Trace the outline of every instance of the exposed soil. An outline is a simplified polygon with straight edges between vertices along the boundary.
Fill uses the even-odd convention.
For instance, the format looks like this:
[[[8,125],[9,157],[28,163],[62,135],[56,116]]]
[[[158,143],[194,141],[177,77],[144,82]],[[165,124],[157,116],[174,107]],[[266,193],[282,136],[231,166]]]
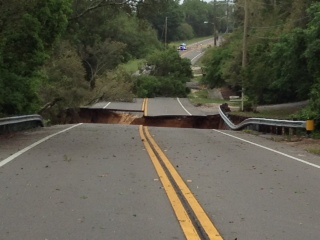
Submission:
[[[304,137],[293,137],[290,139],[286,139],[282,137],[282,139],[280,139],[280,142],[284,143],[293,147],[305,150],[314,154],[320,155],[320,139],[315,139]]]
[[[120,113],[107,110],[103,109],[81,109],[78,116],[74,117],[67,116],[61,123],[66,124],[82,122],[85,123],[98,123],[113,124],[136,125],[164,127],[189,128],[208,129],[214,129],[222,128],[220,116],[216,115],[210,116],[170,116],[148,117],[144,117],[141,112],[133,113]]]
[[[172,116],[150,117],[143,117],[141,112],[135,113],[114,112],[102,109],[82,109],[78,117],[76,118],[69,118],[63,123],[75,123],[79,122],[90,123],[122,124],[129,125],[138,125],[151,126],[164,127],[187,128],[210,129],[224,129],[225,127],[219,115],[205,116]],[[282,135],[280,130],[276,128],[272,130],[268,129],[266,130],[274,133],[268,139],[275,141],[284,143],[294,147],[297,147],[313,153],[320,150],[320,139],[314,139],[300,136],[298,137],[294,136],[286,137]],[[200,106],[199,108],[204,112],[217,114],[218,107],[218,103],[217,106],[213,105],[207,106]],[[233,117],[232,120],[235,124],[243,121],[242,117]]]

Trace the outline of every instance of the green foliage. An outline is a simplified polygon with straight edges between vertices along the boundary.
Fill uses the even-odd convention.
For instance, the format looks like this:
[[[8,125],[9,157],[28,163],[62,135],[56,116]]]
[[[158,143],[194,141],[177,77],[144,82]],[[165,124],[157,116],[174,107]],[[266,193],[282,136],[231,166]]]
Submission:
[[[314,78],[319,78],[320,76],[320,67],[319,69],[320,63],[319,55],[320,53],[320,23],[319,25],[320,19],[319,13],[320,11],[320,3],[315,3],[308,9],[308,13],[311,20],[308,25],[308,28],[305,30],[308,43],[308,44],[305,55],[308,61],[308,63],[309,71],[313,74]]]
[[[158,37],[161,41],[165,41],[165,27],[167,32],[167,41],[175,40],[176,32],[183,22],[183,12],[178,2],[173,0],[162,1],[154,0],[146,0],[142,3],[138,4],[137,10],[137,14],[138,18],[147,20],[148,22],[152,24],[153,28],[157,30]]]
[[[175,39],[182,40],[188,40],[194,38],[195,35],[192,26],[186,23],[182,23],[180,27],[178,28],[176,33],[175,35]]]
[[[148,55],[146,59],[149,65],[153,65],[155,66],[153,72],[152,70],[152,75],[157,76],[171,76],[171,77],[179,79],[180,81],[187,82],[192,76],[191,63],[189,59],[185,58],[181,58],[179,54],[176,50],[175,48],[170,48],[164,51],[156,51],[152,54]]]
[[[42,1],[13,0],[0,2],[0,115],[10,115],[34,112],[43,106],[40,111],[50,116],[56,115],[67,107],[73,108],[91,101],[99,99],[122,100],[132,100],[134,91],[139,97],[166,96],[186,96],[185,84],[192,76],[189,59],[181,59],[175,48],[155,52],[147,57],[148,64],[155,66],[150,76],[142,76],[136,80],[116,66],[132,59],[141,58],[161,47],[157,37],[163,42],[165,34],[165,21],[167,17],[167,41],[196,37],[212,34],[214,25],[216,30],[223,32],[228,29],[233,29],[231,36],[224,36],[223,46],[208,51],[204,61],[206,75],[203,81],[211,87],[230,86],[236,91],[243,87],[251,105],[279,103],[309,99],[311,104],[302,117],[311,116],[317,119],[319,109],[320,49],[320,1],[283,0],[279,1],[257,0],[249,2],[248,65],[242,69],[242,44],[243,8],[235,6],[244,4],[244,0],[240,0],[229,6],[228,20],[225,14],[227,5],[222,2],[218,4],[195,0],[185,0],[180,6],[177,0],[157,1],[159,0],[129,1],[122,5],[111,4],[107,1],[67,0],[52,0]],[[63,39],[60,46],[55,45],[58,39]],[[230,16],[233,8],[236,16]],[[211,24],[204,24],[205,20]],[[233,21],[235,26],[230,26]]]
[[[108,22],[107,26],[105,28],[106,33],[110,33],[109,36],[112,40],[125,43],[127,47],[126,48],[126,53],[127,55],[125,60],[136,59],[143,58],[144,57],[155,49],[159,48],[160,44],[157,38],[156,32],[152,29],[149,23],[143,20],[138,20],[138,19],[123,13],[119,13],[112,22]]]
[[[317,80],[317,81],[312,87],[310,94],[310,109],[315,112],[313,113],[318,116],[318,117],[320,121],[320,111],[319,113],[320,107],[320,76]]]
[[[95,99],[109,101],[125,101],[129,102],[133,100],[134,96],[133,92],[134,86],[134,79],[131,73],[126,71],[121,67],[120,67],[106,73],[97,79],[97,87],[93,90],[94,98]]]
[[[43,69],[42,71],[46,79],[42,84],[39,94],[41,101],[44,105],[39,112],[47,119],[51,119],[52,123],[58,121],[57,116],[61,115],[66,109],[74,109],[88,102],[91,94],[89,86],[84,77],[85,73],[85,70],[75,49],[67,42],[60,42],[60,44],[55,46],[53,56]]]
[[[229,52],[227,48],[212,48],[212,49],[208,51],[207,55],[203,61],[204,67],[206,70],[206,75],[201,79],[202,83],[206,84],[211,88],[219,87],[223,86],[227,83],[226,82],[223,77],[223,70],[224,64],[230,57]]]
[[[136,87],[136,93],[137,97],[142,98],[143,98],[150,97],[148,98],[157,97],[186,97],[189,92],[184,83],[180,81],[175,78],[170,77],[148,76],[142,76],[137,79],[135,89]]]
[[[236,90],[241,82],[241,49],[239,46],[240,41],[236,38],[231,36],[224,39],[225,41],[221,47],[216,48],[212,48],[208,50],[203,59],[202,62],[204,65],[206,76],[201,81],[206,84],[211,88],[219,87],[227,85],[230,86]]]
[[[36,93],[39,86],[39,81],[41,80],[41,76],[36,72],[35,72],[27,77],[21,76],[5,69],[0,69],[0,88],[1,86],[0,95],[0,112],[4,115],[16,115],[17,113],[22,114],[28,114],[33,113],[39,105],[38,97]]]
[[[136,93],[137,97],[142,98],[144,98],[149,97],[147,98],[155,97],[160,95],[159,88],[161,84],[159,78],[158,78],[154,76],[142,76],[138,78],[136,84]]]
[[[132,59],[142,58],[154,49],[160,47],[160,44],[156,37],[155,31],[151,29],[150,24],[145,21],[137,19],[134,15],[129,15],[119,7],[116,11],[112,5],[107,6],[90,11],[79,18],[73,19],[69,26],[69,32],[68,36],[77,47],[86,70],[86,79],[94,90],[96,83],[96,79],[104,75],[109,71],[115,69],[119,64],[124,63]],[[82,9],[81,11],[85,11],[85,7],[88,3],[80,1],[79,5],[76,6]]]
[[[191,25],[195,33],[195,35],[199,37],[204,36],[210,35],[214,32],[212,31],[213,27],[211,24],[204,24],[204,20],[205,21],[213,22],[213,18],[210,13],[209,10],[209,4],[205,2],[196,0],[189,0],[183,2],[182,7],[184,11],[185,15],[185,21],[190,25]],[[212,12],[213,11],[211,7],[211,14]]]
[[[28,1],[22,1],[22,6],[11,5],[10,7],[5,4],[1,6],[2,11],[9,11],[8,18],[4,25],[0,35],[2,39],[1,50],[4,67],[10,66],[10,70],[24,74],[30,74],[40,66],[48,59],[51,48],[51,46],[59,36],[65,29],[67,24],[67,15],[70,14],[70,0],[68,1],[57,0],[43,1],[38,0],[31,3]],[[19,9],[18,17],[13,17]]]
[[[249,7],[254,13],[250,15],[250,25],[260,26],[249,28],[248,43],[248,64],[244,69],[242,66],[242,54],[243,48],[241,31],[235,31],[224,43],[220,49],[213,49],[205,58],[204,63],[206,70],[206,76],[202,81],[212,87],[219,87],[223,85],[227,85],[231,86],[235,89],[245,88],[245,94],[249,97],[249,101],[254,105],[259,104],[272,104],[299,101],[310,98],[312,112],[319,108],[317,96],[319,90],[317,82],[320,77],[320,62],[319,58],[320,50],[320,30],[319,19],[320,3],[312,4],[307,12],[310,20],[309,24],[306,24],[306,12],[303,11],[309,6],[306,2],[292,1],[282,1],[281,3],[273,5],[268,5],[260,4],[264,1],[260,0],[254,2],[250,2]],[[295,16],[303,17],[294,22],[294,17],[285,13],[286,8],[291,9]],[[239,19],[243,19],[243,13],[238,8]],[[239,0],[239,5],[245,1]]]
[[[71,0],[64,1],[62,0],[55,0],[43,1],[39,0],[31,1],[24,0],[22,1],[2,1],[0,5],[0,10],[2,14],[0,18],[0,86],[3,86],[0,97],[0,112],[5,115],[22,114],[34,112],[39,103],[37,90],[40,89],[40,83],[43,79],[43,75],[39,74],[39,70],[45,61],[49,59],[51,52],[51,46],[65,30],[67,23],[67,17],[71,12]]]
[[[186,97],[188,93],[188,89],[187,89],[185,84],[192,76],[191,64],[190,60],[181,57],[173,47],[164,51],[156,51],[152,54],[147,57],[148,65],[153,66],[150,76],[145,76],[145,75],[138,77],[135,87],[135,91],[138,97],[155,97],[159,96],[172,97]]]
[[[134,73],[138,71],[145,63],[145,60],[143,59],[134,59],[136,60],[132,60],[124,64],[122,64],[118,67],[121,67],[126,71],[133,74]]]
[[[109,70],[113,69],[122,62],[123,56],[125,49],[126,45],[124,43],[111,41],[107,39],[101,42],[97,42],[92,46],[88,46],[82,50],[84,51],[81,54],[83,64],[86,70],[86,79],[90,84],[90,88],[94,89],[96,85],[96,79],[104,74]]]
[[[304,31],[300,29],[296,29],[296,30],[283,36],[278,43],[275,44],[271,52],[269,62],[273,69],[274,77],[270,83],[270,91],[269,102],[285,102],[305,100],[310,87],[312,84],[312,78],[308,72],[307,63],[304,53],[307,45]]]

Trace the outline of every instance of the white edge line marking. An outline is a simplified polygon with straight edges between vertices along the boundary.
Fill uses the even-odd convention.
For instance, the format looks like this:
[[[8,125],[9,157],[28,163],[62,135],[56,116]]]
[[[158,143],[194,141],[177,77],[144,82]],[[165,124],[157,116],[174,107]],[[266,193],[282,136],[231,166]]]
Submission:
[[[193,115],[181,104],[183,103],[181,103],[179,98],[177,98],[177,100],[183,109],[190,115]]]
[[[103,109],[105,109],[112,103],[110,102],[104,106]]]
[[[204,52],[202,52],[200,53],[191,59],[191,62],[195,61],[193,60],[195,59],[199,57],[199,56],[204,54]]]
[[[48,136],[38,141],[23,149],[15,153],[9,157],[0,162],[0,167],[1,167],[13,160],[17,157],[26,152],[34,147],[51,138],[57,135],[72,129],[82,124],[83,123],[78,123],[80,124],[77,124],[61,131]]]
[[[234,136],[230,134],[225,133],[218,130],[212,129],[215,131],[225,135],[242,141],[256,146],[273,152],[284,156],[292,159],[305,164],[309,165],[313,167],[318,168],[320,169],[320,165],[317,165],[301,159],[295,157],[281,152],[275,150],[261,145],[257,144],[241,138]]]

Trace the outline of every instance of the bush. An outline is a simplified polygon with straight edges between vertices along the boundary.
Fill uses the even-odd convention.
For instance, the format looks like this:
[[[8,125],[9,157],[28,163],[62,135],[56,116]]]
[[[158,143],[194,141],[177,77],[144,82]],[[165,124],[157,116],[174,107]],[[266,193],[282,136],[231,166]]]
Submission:
[[[136,85],[136,93],[137,97],[141,98],[152,97],[159,95],[159,88],[160,84],[158,78],[154,76],[142,76],[138,78]]]
[[[189,59],[184,59],[180,57],[180,56],[174,48],[171,48],[164,51],[157,51],[147,57],[148,65],[154,66],[152,71],[151,71],[150,75],[145,75],[138,77],[135,86],[135,92],[137,96],[141,98],[146,97],[156,97],[160,96],[171,97],[186,97],[189,91],[185,84],[192,76],[191,63]]]
[[[189,92],[184,83],[173,78],[167,77],[144,76],[142,76],[137,79],[136,86],[136,93],[137,97],[142,98],[149,97],[158,97],[162,96],[167,97],[186,97]]]

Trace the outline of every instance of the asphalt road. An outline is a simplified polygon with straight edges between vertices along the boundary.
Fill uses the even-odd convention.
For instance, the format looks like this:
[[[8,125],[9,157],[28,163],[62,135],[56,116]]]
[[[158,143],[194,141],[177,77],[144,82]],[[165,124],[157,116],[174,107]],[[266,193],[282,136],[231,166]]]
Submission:
[[[264,239],[283,240],[320,239],[320,158],[301,150],[256,136],[238,132],[212,130],[165,128],[104,124],[79,124],[47,127],[0,137],[0,239],[7,240],[39,240],[67,239],[74,240],[91,239],[100,240],[199,239],[260,240]],[[115,109],[126,111],[144,111],[149,116],[177,115],[184,116],[205,114],[194,108],[186,99],[171,98],[167,99],[156,98],[147,100],[139,99],[130,104],[104,102],[96,104],[93,108]]]
[[[220,232],[224,239],[314,239],[318,239],[320,232],[320,188],[319,184],[320,176],[320,158],[299,150],[255,136],[239,132],[235,132],[212,130],[178,129],[168,129],[152,128],[151,131],[161,148],[165,150],[167,155],[182,176],[187,181],[190,188],[211,218]]]
[[[206,114],[195,107],[193,106],[187,98],[150,98],[149,100],[148,98],[147,112],[147,116],[205,116]]]
[[[143,101],[145,99],[137,98],[132,102],[99,102],[91,106],[90,108],[105,109],[112,110],[116,110],[133,111],[142,111]]]
[[[124,239],[183,239],[183,234],[175,217],[162,186],[142,143],[137,126],[103,125],[80,125],[59,134],[32,148],[1,167],[0,174],[0,210],[1,214],[0,227],[0,239],[28,239],[32,240],[37,239]],[[27,134],[22,134],[20,140],[20,146],[42,134],[43,129]],[[9,143],[19,141],[13,136],[6,144],[7,154],[1,154],[2,159],[15,152],[9,149],[15,147]],[[61,131],[61,126],[55,126],[53,132]],[[0,149],[4,149],[2,140]]]
[[[180,51],[181,58],[182,57],[190,59],[192,64],[196,63],[203,54],[208,47],[213,47],[214,45],[213,37],[209,39],[207,39],[200,42],[195,43],[188,45],[188,49],[185,51]],[[218,43],[219,45],[219,40]]]
[[[1,214],[0,227],[0,239],[186,239],[185,234],[181,229],[160,178],[153,165],[139,134],[139,126],[87,124],[50,127],[0,138],[0,210]],[[318,239],[320,231],[320,173],[320,158],[297,149],[245,133],[213,130],[162,128],[151,127],[150,133],[188,186],[224,239]]]
[[[196,107],[192,105],[188,98],[164,98],[158,97],[160,98],[155,98],[143,99],[139,98],[135,99],[132,103],[120,102],[101,102],[97,103],[89,108],[102,109],[113,110],[123,112],[144,112],[146,116],[153,116],[151,117],[158,116],[206,116],[207,114]],[[218,115],[218,108],[214,112]],[[211,111],[210,115],[214,114]],[[147,99],[147,104],[145,102]]]

